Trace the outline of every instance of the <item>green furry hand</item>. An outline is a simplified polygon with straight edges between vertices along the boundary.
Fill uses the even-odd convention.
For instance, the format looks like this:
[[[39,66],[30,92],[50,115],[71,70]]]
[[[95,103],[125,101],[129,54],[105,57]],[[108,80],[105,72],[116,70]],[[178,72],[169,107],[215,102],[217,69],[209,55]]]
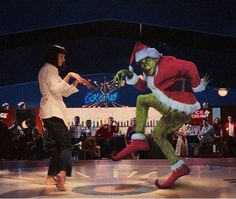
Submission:
[[[202,79],[206,87],[208,85],[211,80],[210,79],[208,74],[205,74],[205,75]]]
[[[116,84],[114,83],[118,82],[118,87],[121,87],[123,79],[126,77],[128,77],[130,80],[133,76],[133,72],[130,71],[126,69],[125,69],[118,71],[114,77],[112,81],[112,84]]]

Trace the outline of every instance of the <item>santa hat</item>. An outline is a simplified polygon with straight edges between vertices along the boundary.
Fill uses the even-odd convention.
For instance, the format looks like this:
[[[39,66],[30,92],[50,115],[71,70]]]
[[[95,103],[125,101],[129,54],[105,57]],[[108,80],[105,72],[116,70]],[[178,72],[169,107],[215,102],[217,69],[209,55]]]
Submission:
[[[130,61],[130,65],[132,64],[135,59],[135,62],[138,62],[143,59],[147,57],[155,58],[159,58],[163,55],[162,54],[158,52],[155,48],[151,48],[146,45],[141,43],[142,42],[137,42],[135,45],[135,46],[131,55]]]

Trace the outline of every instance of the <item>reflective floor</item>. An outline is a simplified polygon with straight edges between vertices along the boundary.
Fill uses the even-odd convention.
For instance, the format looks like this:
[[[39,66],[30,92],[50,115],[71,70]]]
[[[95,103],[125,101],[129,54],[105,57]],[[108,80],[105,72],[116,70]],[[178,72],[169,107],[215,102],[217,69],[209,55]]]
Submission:
[[[171,189],[161,190],[156,188],[154,183],[157,178],[161,181],[166,179],[170,171],[170,167],[167,160],[124,160],[117,162],[110,160],[80,160],[74,162],[73,172],[73,176],[67,179],[66,186],[67,192],[58,192],[55,186],[44,186],[47,169],[48,161],[10,161],[0,162],[0,198],[15,197],[20,197],[25,198],[34,197],[41,198],[45,197],[50,198],[61,197],[66,198],[70,197],[81,198],[207,198],[211,197],[218,198],[236,198],[236,159],[218,158],[217,159],[211,158],[206,159],[194,158],[192,159],[185,159],[186,163],[191,167],[191,174],[181,178],[177,181]]]

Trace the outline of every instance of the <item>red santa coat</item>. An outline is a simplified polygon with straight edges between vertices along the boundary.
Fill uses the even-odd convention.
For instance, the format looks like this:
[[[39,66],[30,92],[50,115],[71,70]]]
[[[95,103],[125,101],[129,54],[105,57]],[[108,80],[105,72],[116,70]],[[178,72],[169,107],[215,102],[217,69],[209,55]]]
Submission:
[[[205,90],[205,86],[204,82],[200,78],[197,69],[194,63],[188,61],[177,59],[171,56],[162,56],[158,65],[157,64],[156,72],[154,76],[146,76],[144,73],[143,77],[138,77],[135,73],[132,79],[126,79],[127,83],[135,86],[137,89],[144,90],[148,88],[151,90],[158,100],[159,100],[167,106],[175,110],[182,111],[190,114],[197,110],[201,108],[200,104],[197,101],[193,93],[194,92],[199,92]],[[178,81],[184,81],[187,80],[191,83],[192,91],[178,90],[167,90]]]
[[[223,134],[224,138],[225,139],[227,140],[229,136],[229,123],[226,123],[224,126],[224,136]],[[235,142],[236,140],[236,123],[234,123],[234,131],[233,135],[234,133],[233,138]]]

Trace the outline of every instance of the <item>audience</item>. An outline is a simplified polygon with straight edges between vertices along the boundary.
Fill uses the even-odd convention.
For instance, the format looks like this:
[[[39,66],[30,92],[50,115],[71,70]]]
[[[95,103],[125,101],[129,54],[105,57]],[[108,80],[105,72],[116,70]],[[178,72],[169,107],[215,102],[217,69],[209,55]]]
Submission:
[[[106,158],[110,157],[113,150],[113,146],[114,142],[113,135],[118,133],[119,131],[119,126],[117,122],[115,121],[113,117],[109,117],[108,120],[108,124],[105,124],[100,127],[97,131],[95,135],[96,141],[96,143],[100,146],[101,150],[101,156]]]
[[[16,119],[18,122],[21,128],[23,128],[23,122],[24,122],[29,119],[32,121],[34,121],[34,116],[31,110],[27,108],[27,107],[25,102],[19,102],[18,104],[18,108],[16,110]]]
[[[75,116],[74,119],[74,124],[71,125],[69,130],[71,135],[71,141],[73,149],[72,150],[72,157],[74,160],[78,160],[79,152],[81,147],[81,143],[79,142],[82,142],[86,138],[82,132],[82,125],[80,123],[80,118],[79,116]]]
[[[134,133],[135,135],[136,129],[136,118],[134,118],[136,117],[132,118],[130,122],[130,126],[129,126],[125,135],[125,139],[126,145],[127,145],[131,143],[131,138]]]
[[[130,124],[130,125],[127,130],[125,136],[125,143],[126,145],[130,144],[132,139],[131,139],[133,134],[135,134],[136,130],[136,117],[132,118],[131,117]],[[136,153],[132,153],[131,156],[133,159],[139,159],[139,154],[138,152]]]
[[[9,128],[10,134],[10,140],[12,148],[12,153],[10,155],[12,160],[13,159],[19,159],[19,160],[23,159],[24,145],[24,132],[22,127],[20,126],[18,121],[16,120],[14,120]]]
[[[92,122],[89,118],[89,120],[86,120],[86,126],[82,128],[82,133],[86,138],[89,137],[93,136],[94,137],[96,133],[96,128],[92,126]]]
[[[188,143],[186,138],[189,134],[191,127],[192,126],[188,123],[186,123],[176,132],[177,136],[177,140],[176,145],[175,152],[177,156],[182,156],[180,157],[188,156]]]
[[[227,156],[230,157],[235,157],[236,155],[236,123],[234,121],[232,116],[230,115],[227,117],[228,121],[224,126],[224,139],[227,143]]]
[[[71,137],[72,145],[78,144],[79,142],[83,140],[82,129],[82,125],[80,123],[80,118],[79,116],[75,116],[74,119],[74,124],[71,125],[70,128]]]
[[[24,146],[23,155],[23,159],[32,160],[32,159],[36,159],[37,155],[36,153],[35,155],[35,149],[39,140],[38,132],[34,122],[32,120],[28,119],[25,123],[26,124],[26,128],[23,129],[24,133]]]
[[[213,126],[215,133],[215,138],[216,148],[216,152],[224,153],[223,152],[223,139],[222,141],[223,135],[223,124],[222,126],[221,121],[219,117],[215,117],[217,118],[214,118],[213,122]]]
[[[88,136],[84,142],[82,142],[82,150],[86,151],[86,159],[100,159],[101,157],[100,145],[99,147],[96,142],[95,137],[90,136],[89,138]]]
[[[9,152],[10,148],[8,147],[10,147],[9,143],[10,139],[8,127],[7,126],[4,122],[4,116],[2,115],[0,115],[0,160],[5,160],[9,159]]]
[[[48,158],[48,156],[43,147],[43,140],[42,136],[39,132],[34,120],[34,115],[31,110],[27,109],[25,102],[19,102],[16,111],[16,120],[11,120],[11,124],[6,124],[6,114],[4,111],[9,111],[9,104],[7,103],[2,104],[0,116],[0,160],[32,160]],[[71,139],[73,147],[73,151],[72,155],[75,160],[80,159],[79,155],[81,151],[86,152],[86,159],[91,159],[110,158],[111,154],[115,152],[121,140],[118,133],[119,131],[119,123],[115,121],[113,117],[109,117],[107,124],[104,124],[97,129],[95,126],[92,126],[92,121],[87,118],[84,128],[80,123],[80,116],[74,116],[74,123],[69,128],[71,135]],[[198,147],[195,148],[195,156],[209,155],[207,150],[210,146],[211,153],[217,153],[222,154],[226,157],[236,157],[236,124],[230,114],[227,118],[228,121],[223,126],[219,117],[214,118],[212,125],[205,119],[202,120],[202,125],[197,136],[199,140]],[[191,125],[189,124],[184,124],[176,133],[177,139],[175,149],[175,151],[178,156],[185,157],[189,156],[188,151],[188,142],[186,137],[190,138]],[[125,142],[122,145],[126,145],[130,144],[132,135],[135,133],[136,127],[136,118],[131,118],[130,124],[122,138]],[[131,158],[137,157],[132,153]],[[216,148],[212,147],[216,144]]]
[[[214,134],[215,134],[213,126],[209,124],[207,120],[203,118],[202,125],[201,129],[198,135],[198,140],[199,138],[200,142],[198,146],[196,154],[199,155],[199,154],[202,155],[207,155],[202,151],[207,145],[208,144],[213,144],[215,140],[214,138]]]

